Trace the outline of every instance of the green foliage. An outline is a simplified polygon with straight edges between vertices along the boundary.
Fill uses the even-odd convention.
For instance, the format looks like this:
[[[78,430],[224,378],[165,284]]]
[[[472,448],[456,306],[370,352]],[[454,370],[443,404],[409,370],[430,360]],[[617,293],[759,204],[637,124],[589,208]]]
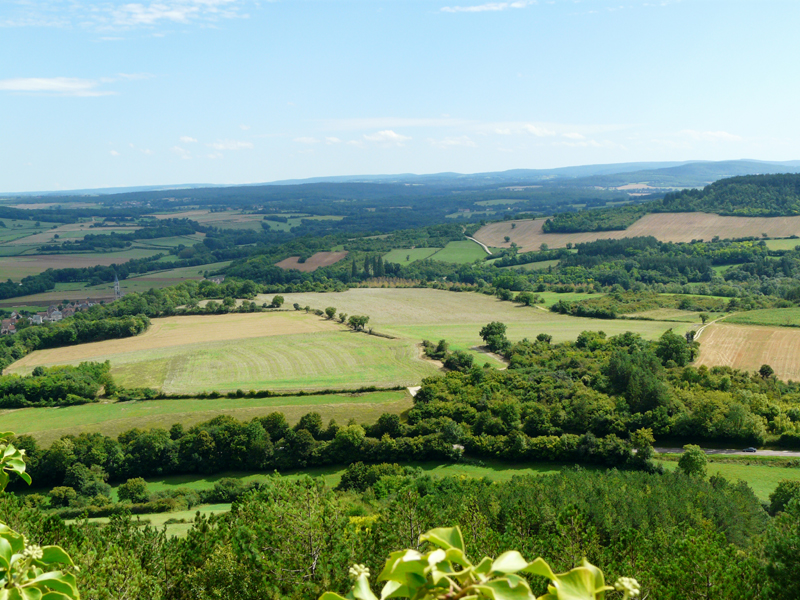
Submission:
[[[649,212],[649,206],[628,206],[611,208],[560,213],[544,222],[542,229],[545,233],[566,233],[623,230],[630,226],[640,218]]]
[[[704,451],[697,445],[688,444],[683,447],[684,451],[681,455],[678,465],[681,470],[687,475],[692,476],[705,477],[707,472],[707,457]]]
[[[117,488],[117,493],[118,497],[121,501],[128,500],[133,503],[141,503],[146,501],[148,497],[147,488],[147,484],[144,479],[139,477],[140,478],[131,478]]]
[[[432,529],[419,537],[421,542],[427,542],[434,547],[425,554],[413,549],[392,552],[378,577],[378,581],[386,581],[380,595],[381,599],[404,597],[425,600],[465,598],[496,600],[537,600],[524,576],[528,574],[549,579],[548,592],[541,600],[587,600],[604,599],[606,591],[616,588],[605,585],[603,572],[584,559],[583,564],[564,574],[556,575],[542,557],[528,563],[517,550],[505,552],[493,560],[487,556],[474,565],[467,557],[463,536],[460,527]],[[356,581],[346,598],[331,592],[322,595],[319,600],[378,600],[369,585],[369,570],[363,565],[356,565],[350,569],[350,575]],[[624,591],[624,599],[639,595],[639,584],[634,580],[626,578],[618,581],[616,589]]]
[[[770,505],[770,513],[775,514],[785,510],[789,503],[796,499],[800,503],[800,480],[792,480],[787,479],[779,481],[777,488],[769,495]]]

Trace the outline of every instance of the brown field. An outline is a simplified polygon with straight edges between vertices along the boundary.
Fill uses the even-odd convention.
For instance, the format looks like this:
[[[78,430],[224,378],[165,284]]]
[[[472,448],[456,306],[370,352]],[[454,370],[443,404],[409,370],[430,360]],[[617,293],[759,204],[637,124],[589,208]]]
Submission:
[[[491,247],[509,247],[513,241],[523,251],[538,250],[543,242],[551,248],[565,247],[567,243],[581,243],[604,239],[619,239],[627,237],[653,236],[662,241],[673,242],[688,242],[694,239],[710,240],[715,236],[725,239],[755,236],[760,237],[764,232],[769,237],[787,237],[800,234],[800,217],[730,217],[704,213],[658,213],[645,215],[626,230],[618,231],[575,233],[543,233],[542,225],[546,219],[497,222],[485,225],[473,237]],[[509,236],[510,242],[504,242],[505,236]]]
[[[294,334],[340,331],[341,327],[330,321],[305,318],[305,313],[279,312],[215,315],[196,315],[153,319],[151,327],[144,333],[136,337],[37,351],[14,363],[6,372],[28,372],[35,366],[43,364],[64,364],[79,360],[104,360],[127,353],[196,344]]]
[[[310,257],[303,263],[298,262],[300,257],[290,257],[277,263],[276,266],[286,269],[295,269],[304,272],[312,272],[319,268],[333,265],[346,257],[349,252],[343,251],[338,252],[319,252]]]
[[[776,327],[766,327],[717,323],[706,327],[700,336],[700,355],[695,365],[718,366],[729,366],[750,371],[756,371],[764,364],[770,365],[780,380],[800,380],[800,329]]]
[[[97,265],[108,266],[112,264],[120,264],[134,258],[143,258],[155,255],[160,250],[152,249],[142,249],[134,248],[116,252],[73,254],[32,255],[2,257],[0,264],[0,280],[12,279],[17,280],[23,277],[40,273],[50,268],[56,269],[89,267]]]

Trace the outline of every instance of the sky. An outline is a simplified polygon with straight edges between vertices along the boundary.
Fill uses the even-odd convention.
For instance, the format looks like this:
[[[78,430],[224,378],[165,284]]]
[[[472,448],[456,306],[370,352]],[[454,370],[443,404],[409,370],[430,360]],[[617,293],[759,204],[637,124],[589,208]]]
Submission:
[[[800,2],[789,0],[578,1],[386,0],[141,0],[0,0],[0,192],[39,191],[121,186],[197,183],[237,184],[334,175],[455,172],[467,173],[619,162],[729,159],[800,160],[800,79],[798,75]]]

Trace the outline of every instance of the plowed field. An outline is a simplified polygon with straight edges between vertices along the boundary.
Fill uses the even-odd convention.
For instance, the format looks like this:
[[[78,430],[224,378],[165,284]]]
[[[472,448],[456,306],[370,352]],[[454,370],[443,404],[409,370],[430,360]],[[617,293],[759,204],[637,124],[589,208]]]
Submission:
[[[286,269],[295,269],[304,272],[312,272],[321,267],[331,266],[346,257],[348,253],[344,250],[339,252],[319,252],[310,257],[303,263],[299,263],[299,257],[291,257],[277,263],[276,266]]]

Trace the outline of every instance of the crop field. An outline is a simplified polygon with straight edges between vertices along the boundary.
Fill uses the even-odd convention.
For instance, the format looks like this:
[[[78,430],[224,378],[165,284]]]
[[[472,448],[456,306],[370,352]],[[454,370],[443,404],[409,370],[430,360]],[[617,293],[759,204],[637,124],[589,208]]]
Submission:
[[[6,372],[26,373],[39,365],[74,364],[89,360],[111,360],[113,374],[121,385],[128,387],[155,387],[169,393],[192,393],[214,390],[226,391],[240,389],[307,390],[369,386],[416,385],[423,378],[436,372],[434,364],[420,358],[418,347],[403,340],[392,340],[349,331],[341,325],[301,312],[282,312],[155,318],[151,328],[140,336],[34,352],[9,367]]]
[[[468,240],[463,241],[457,241],[449,242],[445,247],[428,258],[444,262],[460,264],[472,263],[476,260],[483,260],[488,256],[484,249],[476,243]]]
[[[90,223],[84,222],[82,223],[73,223],[60,225],[54,228],[39,232],[31,231],[32,235],[9,242],[11,244],[18,244],[35,245],[59,243],[67,240],[72,241],[83,239],[84,235],[91,234],[130,233],[139,229],[139,227],[112,227],[92,228]],[[60,238],[53,238],[56,234]]]
[[[430,257],[441,249],[439,248],[402,248],[392,250],[383,256],[384,262],[389,262],[397,264],[406,265],[419,260],[424,260]]]
[[[205,233],[196,233],[191,235],[149,239],[145,240],[138,240],[134,242],[136,247],[162,249],[168,249],[182,245],[187,246],[191,246],[202,241],[205,237]],[[169,258],[174,261],[174,256]]]
[[[800,245],[800,239],[788,239],[773,239],[765,240],[767,247],[771,250],[793,250],[796,246]]]
[[[700,353],[695,365],[705,365],[709,366],[722,365],[755,372],[764,364],[770,365],[779,379],[800,381],[800,330],[782,327],[764,327],[748,325],[737,325],[724,322],[707,326],[699,337]]]
[[[114,437],[135,427],[146,429],[155,427],[168,428],[176,422],[188,427],[224,414],[243,421],[281,411],[293,425],[305,414],[312,411],[320,413],[325,423],[332,419],[345,424],[351,417],[362,423],[373,423],[384,413],[399,414],[412,407],[411,395],[405,390],[353,394],[314,395],[264,398],[175,399],[134,402],[111,402],[56,408],[31,408],[0,411],[6,427],[18,434],[30,434],[45,446],[64,435],[99,432]]]
[[[148,257],[158,253],[157,249],[141,249],[135,248],[117,252],[105,252],[70,254],[32,255],[15,256],[4,258],[0,263],[0,279],[5,280],[9,278],[13,280],[18,280],[26,276],[39,274],[49,268],[53,269],[87,267],[98,265],[106,266],[125,262],[131,259]]]
[[[787,327],[800,327],[800,308],[794,307],[789,308],[755,310],[734,314],[726,318],[726,323],[770,326]]]
[[[475,204],[482,206],[503,206],[525,201],[523,198],[511,198],[509,199],[496,199],[476,202]]]
[[[318,252],[311,256],[304,262],[300,264],[298,256],[288,258],[276,263],[276,266],[286,269],[294,269],[304,272],[312,272],[319,268],[333,265],[346,257],[349,252],[343,251],[338,252]]]
[[[560,260],[554,259],[556,260],[549,260],[510,266],[500,267],[502,269],[508,270],[521,269],[526,271],[530,271],[545,270],[551,267],[555,267],[559,264]]]
[[[648,339],[655,339],[671,327],[680,335],[694,325],[654,321],[596,320],[560,315],[538,307],[523,307],[510,302],[503,302],[491,296],[469,292],[458,293],[427,289],[358,288],[339,293],[316,293],[284,294],[287,304],[297,303],[314,308],[336,307],[337,311],[370,316],[369,324],[377,331],[398,337],[414,344],[424,339],[436,340],[447,339],[453,349],[469,350],[484,343],[479,335],[480,328],[491,321],[502,321],[508,325],[508,337],[514,341],[525,337],[532,338],[543,332],[553,335],[555,341],[574,340],[584,330],[603,330],[609,335],[631,331],[639,333]],[[552,305],[560,299],[575,300],[598,295],[542,293],[546,305]],[[486,362],[499,367],[498,361],[486,355],[472,351],[480,364]],[[258,302],[269,301],[270,295],[259,296]]]
[[[490,223],[479,230],[474,237],[489,246],[509,248],[512,241],[523,251],[538,250],[543,242],[551,248],[565,247],[567,243],[578,243],[594,241],[598,239],[619,239],[627,237],[653,236],[662,241],[688,242],[694,239],[710,240],[715,236],[725,239],[753,236],[761,237],[764,232],[769,237],[785,237],[800,233],[800,217],[732,217],[703,213],[658,213],[645,215],[625,230],[617,231],[570,233],[543,233],[542,225],[546,219],[539,219]],[[503,239],[507,236],[511,239],[508,243]]]

